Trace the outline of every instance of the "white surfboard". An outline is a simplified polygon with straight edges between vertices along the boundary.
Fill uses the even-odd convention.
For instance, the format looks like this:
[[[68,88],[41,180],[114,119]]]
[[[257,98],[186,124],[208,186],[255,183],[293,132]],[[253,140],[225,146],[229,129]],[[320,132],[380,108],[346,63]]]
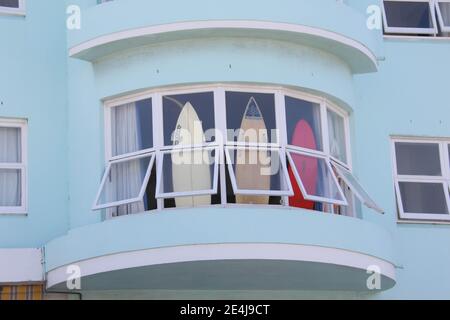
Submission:
[[[261,170],[265,164],[269,163],[268,156],[266,151],[250,150],[238,150],[236,160],[236,181],[239,189],[252,189],[269,190],[271,177],[268,175],[262,175]],[[254,97],[251,97],[248,103],[242,119],[240,131],[238,138],[238,142],[255,143],[268,143],[267,129],[265,123],[262,113]],[[269,196],[236,195],[236,203],[247,204],[269,204]]]
[[[172,153],[172,169],[173,191],[178,192],[207,190],[211,189],[211,180],[210,165],[199,159],[207,159],[208,151],[196,150],[198,151],[179,151]],[[187,102],[182,109],[178,119],[174,133],[173,146],[192,145],[199,145],[205,142],[205,137],[203,127],[197,113],[190,102]],[[176,207],[188,207],[206,205],[211,205],[211,195],[205,195],[203,196],[175,198]],[[180,158],[186,159],[192,161],[185,163],[179,163]]]

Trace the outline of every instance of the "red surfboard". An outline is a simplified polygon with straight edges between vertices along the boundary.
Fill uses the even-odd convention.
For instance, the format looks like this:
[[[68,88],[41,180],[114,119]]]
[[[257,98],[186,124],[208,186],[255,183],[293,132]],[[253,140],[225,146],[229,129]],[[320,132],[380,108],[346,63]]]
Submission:
[[[306,156],[299,154],[291,154],[294,164],[306,190],[310,194],[314,194],[317,186],[318,168],[318,160],[315,158]],[[307,121],[301,119],[297,124],[293,134],[291,144],[295,146],[316,150],[317,148],[313,130]],[[289,175],[295,195],[289,198],[289,204],[293,207],[303,208],[313,210],[314,208],[314,201],[305,200],[303,196],[292,169],[293,168],[289,167]]]

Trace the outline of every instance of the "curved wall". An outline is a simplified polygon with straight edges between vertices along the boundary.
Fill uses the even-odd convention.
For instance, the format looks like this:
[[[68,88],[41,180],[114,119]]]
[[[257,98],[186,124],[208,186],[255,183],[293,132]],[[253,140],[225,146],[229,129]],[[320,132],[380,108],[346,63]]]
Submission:
[[[82,10],[82,29],[68,33],[68,47],[72,48],[101,37],[125,31],[152,26],[159,26],[187,22],[218,21],[254,21],[274,23],[282,23],[307,27],[330,32],[343,36],[359,43],[373,53],[378,52],[378,43],[376,34],[368,29],[366,25],[366,17],[349,6],[334,0],[313,1],[303,0],[261,1],[254,0],[244,1],[232,0],[224,2],[213,2],[206,0],[200,0],[185,2],[181,2],[174,0],[164,1],[156,6],[153,2],[145,0],[135,0],[131,6],[129,1],[121,0],[116,0],[99,5],[93,5]],[[128,20],[126,17],[134,17]],[[328,49],[333,50],[332,45]],[[117,17],[125,17],[121,19]]]

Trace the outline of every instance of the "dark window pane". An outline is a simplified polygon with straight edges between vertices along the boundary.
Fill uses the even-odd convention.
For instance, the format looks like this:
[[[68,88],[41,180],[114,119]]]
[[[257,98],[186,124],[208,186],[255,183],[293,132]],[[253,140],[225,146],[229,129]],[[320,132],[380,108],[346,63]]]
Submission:
[[[19,0],[0,0],[0,7],[17,8],[19,8]]]
[[[197,145],[206,142],[215,142],[215,136],[214,93],[206,92],[204,93],[199,93],[175,95],[163,97],[163,110],[164,132],[164,145],[169,146],[176,144],[190,144]],[[175,136],[181,134],[185,140],[190,136],[190,141],[181,141],[179,136]],[[197,129],[204,132],[197,133]]]
[[[408,28],[433,28],[433,24],[428,1],[424,2],[414,2],[406,1],[408,2],[400,1],[384,1],[387,22],[389,27]]]
[[[323,151],[322,140],[322,132],[320,112],[320,105],[315,103],[286,96],[285,100],[286,106],[286,120],[288,144],[296,146],[310,149]]]
[[[228,141],[255,143],[277,143],[276,121],[275,114],[275,98],[273,94],[252,93],[238,92],[226,92],[226,108],[228,137]]]
[[[442,183],[429,183],[407,182],[400,182],[399,184],[403,207],[405,213],[446,214],[448,214],[445,192]]]
[[[413,175],[436,176],[441,176],[441,168],[439,150],[439,145],[432,143],[417,143],[397,142],[395,145],[396,149],[397,171],[399,175]]]

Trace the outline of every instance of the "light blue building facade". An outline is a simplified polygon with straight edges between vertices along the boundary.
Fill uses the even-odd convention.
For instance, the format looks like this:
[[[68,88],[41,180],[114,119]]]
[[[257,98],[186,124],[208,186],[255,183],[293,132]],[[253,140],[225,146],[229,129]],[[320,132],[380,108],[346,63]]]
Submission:
[[[42,283],[48,292],[80,293],[83,299],[223,298],[286,299],[450,299],[450,101],[448,96],[450,68],[450,1],[315,0],[247,1],[114,0],[99,4],[97,0],[39,0],[0,1],[0,287]],[[194,144],[213,160],[199,170],[185,164],[176,172],[173,130],[181,123],[178,115],[189,103],[196,111],[204,130],[215,129],[214,137],[202,138]],[[253,169],[232,164],[235,157],[260,147],[269,148],[271,163],[280,162],[279,170],[267,180],[262,175],[244,179],[244,171]],[[257,110],[266,127],[277,133],[248,144],[226,132],[242,127],[249,110]],[[193,183],[201,175],[208,177],[201,187]],[[301,120],[309,129],[301,131]]]

